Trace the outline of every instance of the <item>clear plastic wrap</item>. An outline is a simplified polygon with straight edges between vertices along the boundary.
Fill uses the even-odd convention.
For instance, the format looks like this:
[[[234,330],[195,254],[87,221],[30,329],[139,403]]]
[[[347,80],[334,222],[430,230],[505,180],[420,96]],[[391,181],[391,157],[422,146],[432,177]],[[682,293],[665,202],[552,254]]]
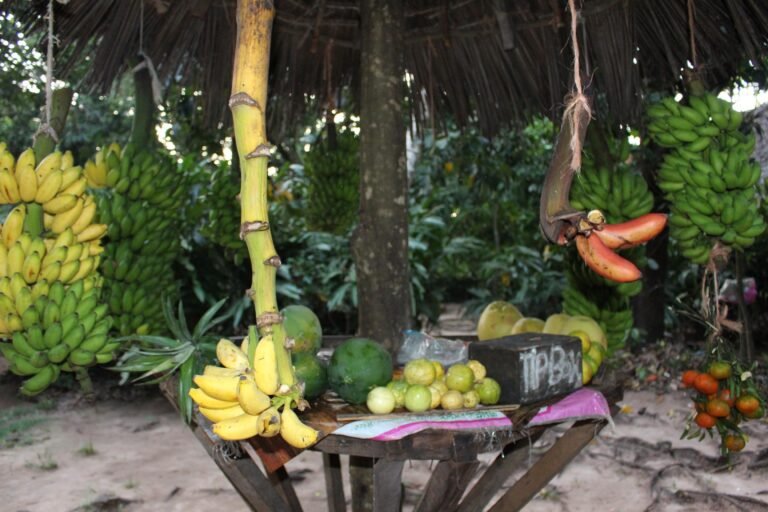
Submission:
[[[425,333],[412,330],[408,330],[404,332],[404,338],[397,356],[397,363],[403,365],[409,361],[414,359],[425,358],[431,360],[436,360],[445,366],[449,366],[455,363],[467,361],[468,351],[466,342],[459,340],[453,340],[441,338],[435,338]]]

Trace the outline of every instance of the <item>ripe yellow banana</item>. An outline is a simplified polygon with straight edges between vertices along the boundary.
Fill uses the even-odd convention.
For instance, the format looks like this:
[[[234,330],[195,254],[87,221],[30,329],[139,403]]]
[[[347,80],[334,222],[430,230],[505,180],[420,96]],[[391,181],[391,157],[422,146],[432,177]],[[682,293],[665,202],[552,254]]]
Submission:
[[[26,254],[21,243],[16,242],[8,249],[7,266],[8,275],[13,276],[16,274],[21,274]]]
[[[219,400],[208,395],[200,388],[193,388],[189,390],[189,397],[201,407],[208,409],[224,409],[236,406],[238,402],[234,402]]]
[[[41,269],[41,259],[39,253],[32,252],[26,256],[22,266],[22,276],[28,285],[36,282]]]
[[[222,409],[211,409],[203,407],[198,407],[201,414],[212,422],[216,423],[246,414],[236,402],[235,405],[231,407]]]
[[[246,336],[241,343],[240,348],[240,349],[244,354],[248,355],[249,343],[249,338],[250,337]]]
[[[97,164],[90,160],[85,165],[83,171],[89,185],[93,188],[103,188],[106,184],[107,167],[105,161]]]
[[[281,417],[276,407],[270,407],[258,415],[259,424],[259,435],[263,437],[273,437],[280,433],[281,427]]]
[[[258,343],[255,350],[253,370],[256,383],[261,391],[268,395],[274,395],[280,386],[275,349],[271,335],[265,335]]]
[[[238,399],[240,406],[247,414],[258,415],[272,405],[270,397],[261,391],[258,387],[252,375],[246,375],[241,378],[239,386]]]
[[[0,170],[0,190],[4,197],[4,201],[11,204],[20,202],[20,199],[18,185],[14,176],[7,170]]]
[[[75,222],[71,226],[73,232],[78,235],[87,227],[91,224],[96,214],[97,206],[95,202],[89,197],[86,201],[83,210]]]
[[[302,449],[310,447],[317,442],[319,432],[311,427],[302,423],[294,411],[287,406],[283,408],[281,416],[281,424],[280,433],[282,437],[287,443],[296,448]]]
[[[37,165],[35,169],[36,174],[41,181],[50,175],[54,171],[61,171],[62,154],[58,151],[54,151],[42,159]]]
[[[204,391],[208,395],[214,398],[221,400],[233,402],[237,402],[237,398],[240,379],[237,375],[228,376],[214,375],[196,375],[193,379],[196,385]]]
[[[8,259],[8,251],[4,244],[0,243],[0,280],[3,280],[8,274],[8,265],[7,267]],[[0,294],[2,293],[2,289],[0,287]]]
[[[9,213],[3,226],[0,235],[2,241],[6,248],[10,248],[21,235],[26,215],[26,206],[23,204],[19,204]]]
[[[72,209],[78,203],[78,198],[73,195],[59,195],[45,203],[43,203],[43,208],[46,214],[56,215]]]
[[[78,272],[80,268],[81,263],[79,260],[75,260],[62,264],[60,270],[58,279],[65,283],[69,283],[72,279]],[[55,267],[55,264],[51,266],[51,267]]]
[[[35,167],[35,157],[33,148],[28,148],[20,154],[16,162],[15,171],[14,173],[17,178],[19,172],[22,168],[31,167],[34,171]]]
[[[42,204],[47,202],[54,198],[60,189],[63,174],[60,169],[55,169],[43,178],[37,177],[41,180],[34,199],[35,202]]]
[[[107,224],[91,224],[85,228],[77,234],[77,241],[82,243],[89,242],[96,240],[102,237],[106,233],[108,228]]]
[[[30,165],[20,168],[17,172],[17,178],[20,200],[27,202],[34,202],[37,191],[38,185],[37,177],[33,167]]]
[[[216,348],[216,355],[220,363],[227,368],[237,370],[246,370],[250,367],[246,354],[241,351],[233,342],[225,338],[221,338],[218,342]]]
[[[59,247],[63,247],[69,249],[69,246],[71,246],[75,240],[74,233],[68,229],[61,233],[55,238],[55,242],[48,250],[52,250]]]
[[[70,209],[55,215],[51,223],[50,228],[54,233],[61,233],[72,226],[81,214],[84,208],[84,201],[81,199],[77,199],[74,206]]]
[[[14,169],[15,164],[15,160],[13,154],[8,151],[5,143],[0,143],[0,169],[4,169],[10,171]]]
[[[74,157],[71,151],[67,150],[61,157],[61,162],[60,167],[63,171],[74,166]]]
[[[241,415],[233,418],[227,419],[214,423],[212,431],[222,439],[230,441],[245,440],[260,434],[261,423],[258,416],[254,416],[246,414]]]
[[[85,177],[80,176],[70,184],[66,186],[62,185],[62,194],[71,194],[77,196],[79,196],[83,194],[87,188],[87,180]]]
[[[61,189],[64,190],[68,188],[80,178],[82,171],[81,167],[76,166],[63,169]]]
[[[243,371],[234,370],[217,366],[211,365],[206,365],[203,372],[203,375],[210,376],[239,376],[243,374]]]
[[[79,261],[80,265],[77,272],[70,278],[69,282],[75,282],[86,277],[97,265],[96,257],[89,257]]]

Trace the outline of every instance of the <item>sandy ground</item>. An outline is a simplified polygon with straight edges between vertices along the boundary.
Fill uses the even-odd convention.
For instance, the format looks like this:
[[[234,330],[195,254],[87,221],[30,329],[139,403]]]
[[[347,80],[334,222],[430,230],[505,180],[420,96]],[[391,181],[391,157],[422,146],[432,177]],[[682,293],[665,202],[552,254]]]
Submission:
[[[31,405],[16,398],[9,378],[0,388],[0,408],[7,428],[9,415],[19,421],[40,421],[4,438],[6,445],[0,449],[0,510],[12,512],[97,511],[244,511],[248,508],[164,398],[153,393],[130,400],[102,399],[93,404],[77,403],[74,396],[62,395],[53,404]],[[625,393],[624,411],[615,418],[615,429],[608,428],[524,509],[530,512],[589,511],[598,506],[600,511],[749,510],[768,510],[768,422],[749,422],[745,428],[752,437],[745,451],[733,458],[731,466],[718,458],[715,442],[679,441],[680,433],[690,409],[685,395],[681,390],[659,395],[651,391],[629,391]],[[305,452],[287,466],[306,512],[326,511],[324,482],[319,453]],[[404,473],[406,509],[412,509],[430,473],[430,461],[407,463]],[[552,431],[532,447],[529,462],[535,459],[558,434]]]

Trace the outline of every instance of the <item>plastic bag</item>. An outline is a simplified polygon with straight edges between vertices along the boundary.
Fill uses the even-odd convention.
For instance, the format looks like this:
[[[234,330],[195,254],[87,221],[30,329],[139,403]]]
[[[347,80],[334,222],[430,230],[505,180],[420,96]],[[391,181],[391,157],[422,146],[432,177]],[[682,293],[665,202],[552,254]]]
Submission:
[[[408,330],[404,332],[404,338],[397,356],[397,363],[402,365],[413,359],[424,358],[437,361],[446,366],[460,362],[466,362],[468,355],[468,350],[467,345],[464,341],[439,338],[435,338],[425,333],[412,330]]]

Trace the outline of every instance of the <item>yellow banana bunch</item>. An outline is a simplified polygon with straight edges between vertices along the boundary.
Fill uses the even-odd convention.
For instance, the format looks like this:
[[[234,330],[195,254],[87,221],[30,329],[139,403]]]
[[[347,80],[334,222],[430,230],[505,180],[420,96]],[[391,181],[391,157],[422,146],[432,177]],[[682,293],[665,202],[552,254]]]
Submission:
[[[256,342],[256,332],[252,327],[250,335],[239,347],[226,338],[219,339],[216,349],[217,357],[224,367],[206,366],[202,375],[196,375],[193,380],[198,387],[190,390],[189,395],[197,405],[201,414],[212,422],[214,433],[226,440],[241,440],[256,436],[270,437],[280,434],[286,442],[297,448],[307,448],[317,441],[320,432],[302,423],[290,405],[302,403],[300,386],[296,386],[292,367],[286,367],[278,362],[275,336],[266,335]],[[252,365],[247,354],[250,343],[255,343]]]

